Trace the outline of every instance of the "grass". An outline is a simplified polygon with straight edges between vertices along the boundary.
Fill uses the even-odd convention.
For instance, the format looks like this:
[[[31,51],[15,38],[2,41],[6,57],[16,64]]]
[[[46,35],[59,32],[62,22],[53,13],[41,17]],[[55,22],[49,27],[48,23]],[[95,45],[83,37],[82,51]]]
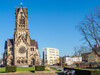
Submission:
[[[17,67],[17,70],[15,71],[35,71],[35,67]],[[5,73],[5,68],[0,68],[0,73]]]
[[[17,67],[17,71],[35,71],[35,67]],[[0,73],[5,73],[5,68],[0,68]],[[45,69],[45,71],[49,71],[51,70]]]
[[[35,71],[35,67],[17,67],[17,71]]]
[[[5,72],[5,68],[0,68],[0,73],[4,73]]]

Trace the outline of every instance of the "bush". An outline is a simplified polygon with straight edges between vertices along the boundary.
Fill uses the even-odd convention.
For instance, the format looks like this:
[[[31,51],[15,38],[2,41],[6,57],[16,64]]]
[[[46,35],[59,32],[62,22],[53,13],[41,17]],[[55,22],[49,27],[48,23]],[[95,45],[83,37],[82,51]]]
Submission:
[[[100,70],[98,69],[90,69],[78,68],[65,67],[64,68],[65,71],[66,69],[69,70],[75,70],[75,75],[100,75]]]
[[[43,65],[38,65],[40,66],[35,66],[35,70],[38,71],[44,71],[45,70],[45,66]]]
[[[6,72],[16,72],[16,66],[7,66],[6,68]]]
[[[75,75],[100,75],[100,69],[99,71],[97,70],[94,71],[90,70],[75,70]]]

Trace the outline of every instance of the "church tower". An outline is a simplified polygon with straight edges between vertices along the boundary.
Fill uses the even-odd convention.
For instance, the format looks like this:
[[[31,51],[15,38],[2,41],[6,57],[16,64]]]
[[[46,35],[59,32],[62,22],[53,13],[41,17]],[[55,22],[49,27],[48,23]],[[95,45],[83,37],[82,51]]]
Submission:
[[[19,37],[24,37],[22,38],[28,42],[26,43],[30,43],[30,38],[28,26],[28,12],[27,8],[23,8],[21,4],[21,7],[19,8],[20,7],[15,7],[15,30],[14,37],[15,43],[17,41]]]
[[[38,45],[37,41],[31,39],[30,37],[28,25],[28,9],[23,7],[22,8],[22,4],[20,7],[15,7],[15,29],[13,39],[9,39],[5,42],[5,46],[4,59],[4,65],[7,65],[5,66],[9,65],[24,66],[35,65],[39,65],[40,63],[40,57],[38,49]]]

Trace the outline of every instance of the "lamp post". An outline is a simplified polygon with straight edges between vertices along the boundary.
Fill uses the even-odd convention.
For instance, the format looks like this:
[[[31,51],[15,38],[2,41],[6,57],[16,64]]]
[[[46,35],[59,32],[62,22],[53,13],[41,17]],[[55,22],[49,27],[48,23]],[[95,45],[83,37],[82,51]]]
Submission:
[[[43,62],[42,60],[44,66],[44,47],[43,49]]]

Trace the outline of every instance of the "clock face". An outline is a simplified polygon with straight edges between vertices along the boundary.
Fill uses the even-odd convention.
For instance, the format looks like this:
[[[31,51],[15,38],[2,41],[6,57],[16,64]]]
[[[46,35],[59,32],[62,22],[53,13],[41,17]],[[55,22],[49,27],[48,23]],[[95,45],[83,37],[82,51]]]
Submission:
[[[26,50],[25,47],[21,47],[19,50],[19,53],[25,53]]]

